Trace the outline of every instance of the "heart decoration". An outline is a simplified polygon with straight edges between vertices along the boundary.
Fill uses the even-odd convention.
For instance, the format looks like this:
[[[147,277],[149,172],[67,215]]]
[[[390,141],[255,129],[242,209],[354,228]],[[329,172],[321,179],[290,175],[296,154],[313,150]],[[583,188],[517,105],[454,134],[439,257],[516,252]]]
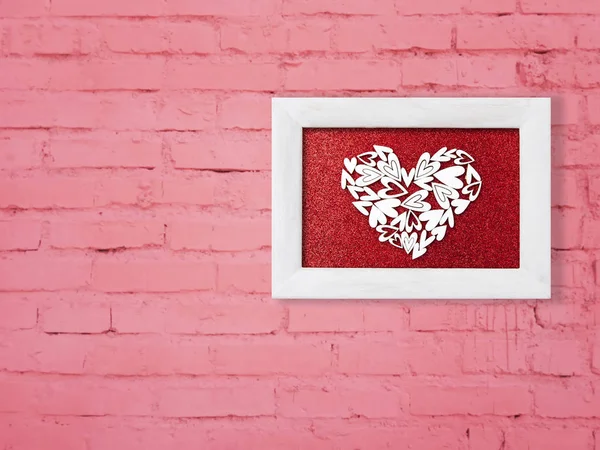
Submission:
[[[369,225],[379,233],[379,242],[389,244],[404,251],[415,259],[425,254],[430,244],[444,239],[449,229],[455,226],[455,216],[463,213],[471,202],[475,201],[481,193],[482,178],[472,165],[476,160],[464,150],[442,148],[432,155],[426,152],[421,155],[415,167],[407,171],[391,148],[374,145],[373,151],[365,152],[354,158],[344,160],[341,178],[341,189],[348,190],[354,199],[353,204],[360,213],[368,218]],[[417,186],[408,193],[412,184]]]

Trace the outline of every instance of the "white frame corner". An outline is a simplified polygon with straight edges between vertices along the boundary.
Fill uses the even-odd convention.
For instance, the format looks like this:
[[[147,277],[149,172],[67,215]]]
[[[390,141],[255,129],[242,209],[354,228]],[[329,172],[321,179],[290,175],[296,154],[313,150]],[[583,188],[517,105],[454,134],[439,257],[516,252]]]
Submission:
[[[550,241],[550,98],[272,98],[272,297],[280,299],[437,299],[550,299],[551,246]],[[511,269],[317,268],[302,268],[302,129],[315,127],[336,128],[342,127],[373,128],[518,128],[520,138],[520,268]]]

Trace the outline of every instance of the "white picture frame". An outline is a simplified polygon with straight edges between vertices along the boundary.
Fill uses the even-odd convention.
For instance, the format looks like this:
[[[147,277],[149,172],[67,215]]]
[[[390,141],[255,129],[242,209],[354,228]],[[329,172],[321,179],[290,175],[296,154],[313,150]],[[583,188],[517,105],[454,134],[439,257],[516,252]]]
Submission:
[[[550,98],[272,98],[272,297],[279,299],[550,299],[551,246],[550,239],[551,204],[550,199]],[[302,176],[303,128],[518,128],[520,140],[520,267],[516,269],[352,268],[302,268]]]

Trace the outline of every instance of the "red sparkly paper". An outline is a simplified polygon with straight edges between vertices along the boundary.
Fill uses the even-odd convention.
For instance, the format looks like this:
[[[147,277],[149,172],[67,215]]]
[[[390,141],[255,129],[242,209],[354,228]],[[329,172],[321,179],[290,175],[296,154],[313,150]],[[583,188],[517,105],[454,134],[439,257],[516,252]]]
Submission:
[[[303,267],[360,268],[519,268],[519,129],[372,129],[306,128],[303,134]],[[475,158],[474,166],[482,178],[482,188],[479,197],[469,205],[465,212],[455,217],[455,227],[449,230],[442,241],[433,242],[424,256],[414,259],[402,249],[378,241],[378,232],[369,226],[368,219],[351,204],[354,200],[348,191],[341,189],[340,180],[344,158],[352,158],[364,152],[373,150],[373,144],[393,148],[403,167],[409,169],[415,166],[420,155],[425,152],[432,154],[443,147],[463,149]]]

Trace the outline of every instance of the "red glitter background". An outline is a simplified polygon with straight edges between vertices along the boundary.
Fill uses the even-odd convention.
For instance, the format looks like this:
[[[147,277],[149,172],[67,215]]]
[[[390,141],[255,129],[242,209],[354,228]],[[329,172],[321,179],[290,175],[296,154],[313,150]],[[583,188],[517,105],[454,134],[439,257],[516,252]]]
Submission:
[[[303,134],[303,267],[366,268],[406,267],[411,268],[519,268],[519,129],[377,129],[305,128]],[[367,217],[362,215],[352,204],[354,200],[349,192],[341,189],[340,180],[344,157],[352,158],[366,151],[373,151],[373,144],[392,148],[407,171],[415,166],[420,155],[426,151],[432,154],[443,147],[463,149],[475,158],[473,166],[482,177],[482,189],[478,198],[460,215],[455,215],[455,227],[448,230],[443,240],[433,242],[424,255],[414,260],[403,250],[378,241],[378,233],[369,226]]]

